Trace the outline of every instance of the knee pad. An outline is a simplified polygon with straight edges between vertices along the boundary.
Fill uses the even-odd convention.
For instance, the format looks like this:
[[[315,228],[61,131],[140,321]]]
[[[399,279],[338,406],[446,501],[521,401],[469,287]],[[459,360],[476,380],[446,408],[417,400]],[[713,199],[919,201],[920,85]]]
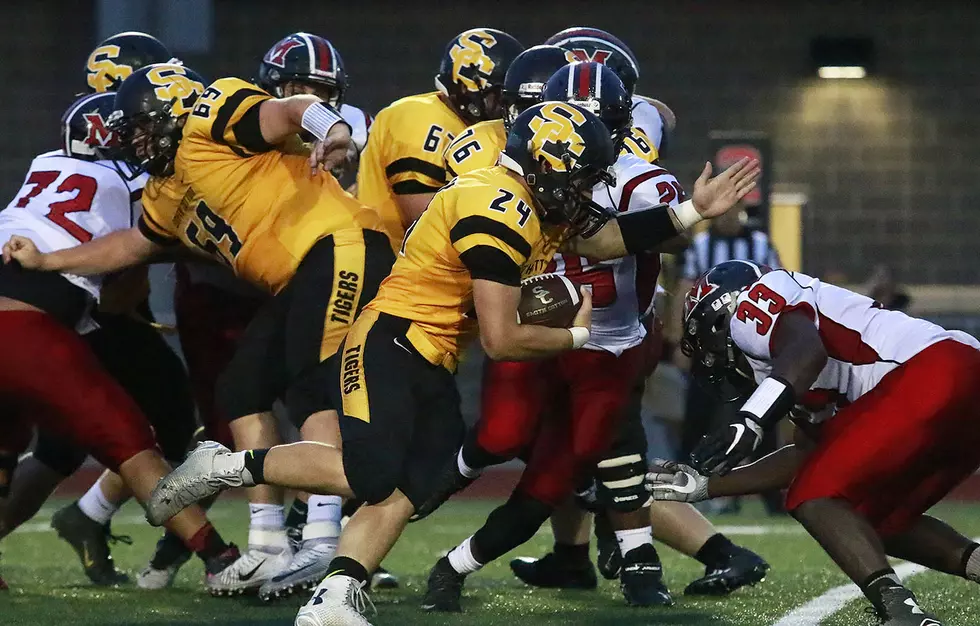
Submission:
[[[635,511],[649,504],[650,498],[644,487],[644,479],[646,471],[646,464],[642,454],[632,454],[608,458],[600,462],[597,467],[597,495],[600,502],[614,511],[626,513]]]

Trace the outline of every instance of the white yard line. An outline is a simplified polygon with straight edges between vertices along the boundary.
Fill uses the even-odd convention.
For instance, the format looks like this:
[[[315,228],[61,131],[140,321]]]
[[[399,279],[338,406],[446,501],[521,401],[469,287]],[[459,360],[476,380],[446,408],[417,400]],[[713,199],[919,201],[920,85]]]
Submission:
[[[847,584],[829,590],[820,596],[786,614],[772,626],[816,626],[824,619],[839,611],[849,602],[864,596],[855,584]],[[901,562],[894,567],[896,573],[903,581],[928,569],[917,564]],[[980,537],[972,540],[980,542]]]

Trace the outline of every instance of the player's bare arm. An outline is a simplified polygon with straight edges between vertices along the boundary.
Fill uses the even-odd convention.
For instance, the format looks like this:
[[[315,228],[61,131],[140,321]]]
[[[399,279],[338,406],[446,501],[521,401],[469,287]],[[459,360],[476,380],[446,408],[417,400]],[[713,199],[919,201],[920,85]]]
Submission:
[[[150,261],[157,254],[164,248],[146,238],[137,227],[118,231],[77,246],[48,253],[41,253],[31,239],[20,236],[13,236],[3,247],[3,259],[6,264],[15,260],[24,268],[45,271],[65,272],[80,275],[101,275]]]
[[[259,125],[263,139],[269,144],[278,145],[290,136],[306,130],[318,138],[310,157],[310,166],[314,171],[319,168],[329,170],[341,164],[346,158],[351,139],[350,128],[340,115],[316,96],[307,94],[300,94],[284,98],[267,100],[259,105]]]
[[[756,186],[761,170],[757,161],[744,158],[731,166],[718,176],[711,178],[712,168],[708,162],[695,182],[692,198],[674,207],[663,205],[644,210],[624,213],[611,220],[596,234],[588,238],[576,237],[567,242],[564,247],[565,251],[596,260],[606,260],[618,258],[650,250],[658,250],[685,232],[698,222],[723,215]]]
[[[519,324],[517,312],[521,294],[521,288],[483,279],[474,279],[473,284],[474,303],[479,323],[481,344],[489,357],[495,360],[515,361],[541,358],[577,347],[573,330]],[[591,293],[582,289],[582,304],[572,323],[573,328],[589,329],[591,325]]]

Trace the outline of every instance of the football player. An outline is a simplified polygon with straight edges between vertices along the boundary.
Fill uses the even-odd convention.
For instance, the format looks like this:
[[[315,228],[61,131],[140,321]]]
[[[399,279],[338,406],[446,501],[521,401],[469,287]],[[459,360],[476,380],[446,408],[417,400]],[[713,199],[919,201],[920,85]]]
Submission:
[[[163,519],[187,504],[232,486],[270,483],[324,493],[352,494],[366,501],[345,527],[331,571],[297,615],[297,625],[368,624],[358,609],[364,607],[366,578],[391,548],[415,509],[432,496],[440,470],[453,460],[464,430],[453,375],[463,344],[477,333],[489,357],[505,360],[535,359],[583,346],[589,341],[591,308],[588,292],[583,290],[583,304],[569,330],[517,324],[521,278],[541,273],[559,247],[597,259],[617,258],[659,246],[702,219],[722,214],[754,186],[759,168],[745,159],[708,183],[709,166],[696,186],[694,199],[670,208],[665,205],[613,217],[591,200],[594,184],[611,181],[608,168],[616,158],[608,130],[597,117],[576,105],[554,102],[532,106],[515,119],[499,165],[460,176],[440,191],[404,239],[396,264],[375,298],[358,317],[337,354],[325,364],[335,382],[330,391],[340,409],[341,450],[301,443],[292,446],[232,453],[217,444],[202,444],[176,472],[160,483],[149,510],[154,519]]]
[[[667,140],[676,123],[675,115],[663,102],[634,93],[639,76],[639,66],[636,56],[623,42],[606,31],[589,27],[572,27],[554,34],[544,43],[558,46],[570,52],[574,60],[597,62],[608,66],[616,72],[631,95],[633,122],[636,129],[625,143],[639,156],[652,163],[655,158],[651,159],[653,148],[661,154],[667,149]]]
[[[464,576],[528,540],[604,456],[630,412],[637,414],[630,424],[640,424],[634,394],[645,360],[645,329],[639,319],[650,303],[659,268],[659,254],[644,254],[595,264],[575,254],[558,254],[547,269],[592,287],[593,316],[592,339],[582,350],[564,354],[554,360],[533,362],[488,361],[484,368],[481,418],[448,470],[443,489],[421,507],[419,517],[427,515],[449,495],[473,481],[484,467],[523,454],[528,466],[509,501],[493,512],[481,529],[433,567],[423,609],[457,612]],[[597,113],[609,130],[620,155],[613,167],[616,183],[596,187],[592,198],[610,212],[636,211],[663,203],[675,206],[685,199],[680,185],[670,173],[628,152],[622,145],[631,127],[629,94],[613,70],[594,62],[577,62],[559,69],[545,84],[543,100],[564,100]],[[601,491],[625,558],[621,581],[627,603],[642,606],[671,604],[672,600],[663,583],[659,557],[653,546],[646,497],[640,499],[627,487]],[[608,483],[639,477],[645,472],[641,449],[635,450],[637,441],[646,442],[642,435],[623,438],[627,443],[599,465],[598,475]],[[558,550],[577,575],[583,560],[591,573],[587,544]],[[481,555],[478,563],[467,558],[467,551]],[[641,478],[631,485],[642,494]],[[584,560],[570,558],[584,552]]]
[[[503,114],[501,91],[507,68],[524,47],[515,39],[502,31],[486,28],[475,28],[459,34],[446,47],[435,80],[438,91],[402,98],[379,112],[363,155],[357,179],[359,199],[380,212],[394,249],[398,249],[407,227],[417,219],[433,196],[448,180],[443,155],[448,144],[468,126],[484,120],[500,119]]]
[[[0,274],[0,328],[11,355],[0,381],[15,417],[7,426],[29,427],[32,422],[76,447],[91,452],[102,464],[121,475],[127,488],[143,502],[154,485],[169,468],[159,451],[150,425],[132,398],[104,368],[78,333],[96,328],[88,312],[102,291],[101,275],[83,276],[36,272],[20,266],[7,253]],[[0,237],[6,243],[17,237],[30,237],[48,251],[65,250],[130,227],[134,219],[132,199],[135,188],[103,153],[115,139],[100,122],[112,111],[114,95],[96,94],[82,97],[69,108],[63,120],[64,149],[36,156],[19,194],[0,215]],[[239,555],[236,547],[225,544],[198,507],[169,527],[204,561],[209,580]],[[115,571],[107,554],[96,555],[100,542],[105,543],[105,520],[88,520],[99,529],[91,546],[78,535],[72,543],[95,581],[104,585],[119,581],[111,578]],[[109,568],[98,571],[93,562],[96,556],[104,557]],[[63,536],[66,526],[55,520],[55,527]],[[80,515],[85,509],[73,504]]]
[[[162,64],[147,67],[129,76],[116,94],[113,128],[119,129],[125,162],[151,173],[143,198],[144,211],[137,226],[71,251],[40,256],[29,241],[20,240],[11,246],[22,262],[43,269],[85,274],[146,262],[161,250],[182,244],[232,268],[238,276],[275,295],[254,318],[217,386],[218,402],[239,447],[279,443],[271,406],[276,399],[284,397],[290,414],[308,415],[300,433],[309,440],[333,443],[337,424],[314,385],[291,389],[291,384],[336,349],[358,309],[370,299],[394,259],[376,212],[354,200],[327,171],[345,159],[350,141],[349,127],[334,109],[312,94],[275,98],[259,87],[236,78],[220,79],[205,89],[196,74],[183,66]],[[284,532],[281,490],[262,485],[263,493],[253,497],[249,550],[208,587],[214,593],[238,593],[258,587],[288,565],[292,555]],[[305,130],[318,138],[308,158],[276,148]]]
[[[774,270],[745,261],[727,261],[705,272],[685,297],[682,348],[692,359],[692,374],[705,384],[717,385],[726,380],[748,393],[735,422],[706,436],[691,455],[691,466],[671,463],[649,477],[653,497],[692,502],[725,495],[740,495],[788,487],[786,507],[864,593],[886,626],[941,626],[939,619],[923,610],[889,565],[886,554],[980,583],[980,546],[925,512],[980,466],[980,433],[977,429],[976,389],[980,383],[980,342],[969,335],[885,309],[871,299],[797,272]],[[752,464],[732,470],[755,451],[763,434],[788,416],[797,424],[798,441]]]

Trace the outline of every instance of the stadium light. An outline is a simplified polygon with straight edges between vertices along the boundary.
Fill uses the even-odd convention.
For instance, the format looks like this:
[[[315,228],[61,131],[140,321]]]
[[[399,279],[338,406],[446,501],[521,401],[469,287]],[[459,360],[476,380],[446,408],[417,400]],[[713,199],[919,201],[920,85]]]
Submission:
[[[869,37],[852,37],[848,38],[832,37],[820,37],[811,41],[811,62],[818,76],[823,79],[863,79],[871,72],[874,59],[874,43]]]

